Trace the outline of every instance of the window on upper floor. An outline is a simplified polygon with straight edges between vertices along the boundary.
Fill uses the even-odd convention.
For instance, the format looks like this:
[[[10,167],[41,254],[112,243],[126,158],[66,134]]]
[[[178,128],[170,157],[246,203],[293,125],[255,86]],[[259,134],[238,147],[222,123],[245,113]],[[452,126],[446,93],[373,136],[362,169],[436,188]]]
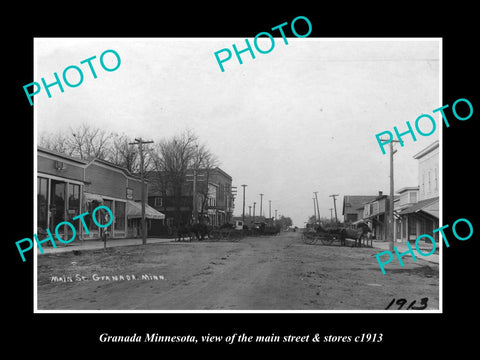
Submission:
[[[158,208],[163,206],[163,198],[158,196],[154,198],[154,207]]]
[[[430,194],[431,190],[431,171],[428,171],[428,191]]]
[[[417,192],[410,192],[410,203],[416,203],[417,201]]]

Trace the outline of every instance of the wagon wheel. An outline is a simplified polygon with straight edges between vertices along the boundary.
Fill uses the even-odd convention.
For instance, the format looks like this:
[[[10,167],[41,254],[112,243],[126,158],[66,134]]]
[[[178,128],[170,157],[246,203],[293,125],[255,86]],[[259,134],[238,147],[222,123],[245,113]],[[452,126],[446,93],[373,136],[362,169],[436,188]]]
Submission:
[[[303,241],[307,244],[313,245],[314,244],[318,241],[317,240],[314,235],[308,234],[302,234]]]
[[[336,237],[330,236],[323,236],[321,237],[320,238],[320,239],[323,245],[330,245],[334,242],[335,238]]]

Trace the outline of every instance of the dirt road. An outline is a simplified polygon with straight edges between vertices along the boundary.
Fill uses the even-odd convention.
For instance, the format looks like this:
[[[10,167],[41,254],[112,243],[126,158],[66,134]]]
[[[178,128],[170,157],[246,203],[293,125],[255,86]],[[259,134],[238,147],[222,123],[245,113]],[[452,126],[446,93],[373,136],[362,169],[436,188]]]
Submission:
[[[330,246],[304,244],[299,233],[287,232],[278,236],[245,238],[239,242],[202,242],[151,244],[110,248],[106,250],[83,251],[79,254],[67,253],[41,255],[38,259],[38,309],[161,310],[384,310],[392,299],[404,298],[407,302],[404,309],[415,299],[418,306],[423,298],[427,309],[439,309],[438,266],[420,259],[414,262],[404,257],[405,267],[390,266],[386,275],[382,274],[375,259],[378,249],[342,247],[337,244]],[[398,309],[397,304],[390,309]]]

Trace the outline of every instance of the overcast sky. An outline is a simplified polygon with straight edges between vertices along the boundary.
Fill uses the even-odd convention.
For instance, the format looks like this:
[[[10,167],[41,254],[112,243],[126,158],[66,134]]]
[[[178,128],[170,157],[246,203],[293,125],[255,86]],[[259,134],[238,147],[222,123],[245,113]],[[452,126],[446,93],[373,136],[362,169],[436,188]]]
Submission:
[[[234,186],[238,187],[235,214],[240,216],[242,209],[242,184],[248,184],[246,191],[246,209],[256,201],[259,209],[260,193],[264,193],[263,202],[264,214],[268,216],[268,200],[272,200],[272,209],[292,218],[296,226],[302,226],[313,212],[313,192],[317,190],[321,216],[329,216],[333,202],[329,194],[338,194],[337,211],[341,220],[343,195],[374,195],[380,191],[389,194],[389,156],[382,154],[374,135],[397,126],[402,131],[406,130],[406,120],[414,124],[417,117],[441,106],[440,69],[440,39],[354,39],[288,38],[288,45],[276,37],[275,48],[268,54],[260,54],[254,49],[256,58],[252,60],[248,52],[242,54],[243,64],[239,64],[234,55],[230,61],[224,63],[225,72],[221,72],[213,52],[236,45],[240,50],[245,47],[245,38],[168,39],[156,38],[59,38],[36,38],[35,43],[36,62],[34,82],[44,77],[47,83],[54,82],[53,71],[61,77],[64,68],[70,65],[80,66],[84,71],[84,82],[76,88],[65,87],[64,93],[52,86],[52,99],[47,97],[44,90],[35,97],[36,125],[38,133],[64,131],[84,123],[110,131],[155,141],[192,129],[219,159],[221,168],[232,176]],[[436,113],[437,131],[429,137],[417,136],[416,142],[406,135],[404,148],[396,144],[395,165],[395,189],[418,185],[418,165],[412,156],[439,138],[439,117]],[[109,49],[117,51],[121,58],[121,65],[115,72],[105,72],[99,64],[100,53]],[[87,65],[79,62],[95,55],[97,59],[93,62],[98,78],[94,80]],[[431,126],[426,123],[421,126],[426,133]],[[269,41],[259,46],[268,50]],[[110,53],[104,60],[114,61]],[[74,83],[73,70],[69,75]]]

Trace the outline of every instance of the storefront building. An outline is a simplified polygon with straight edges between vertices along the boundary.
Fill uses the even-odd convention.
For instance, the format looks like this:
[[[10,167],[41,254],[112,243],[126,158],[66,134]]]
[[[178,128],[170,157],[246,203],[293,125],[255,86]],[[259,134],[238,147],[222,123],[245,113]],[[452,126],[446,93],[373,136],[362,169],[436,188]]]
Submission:
[[[141,214],[137,202],[141,200],[142,180],[131,174],[125,169],[100,159],[81,160],[53,151],[38,147],[37,152],[37,225],[39,234],[47,228],[53,230],[59,222],[67,221],[75,226],[77,235],[82,240],[100,238],[100,230],[91,217],[93,210],[100,205],[108,206],[114,217],[112,224],[106,229],[110,238],[120,238],[135,237],[140,235],[140,220]],[[160,219],[164,218],[162,214],[146,205],[147,219]],[[73,218],[88,211],[89,215],[83,217],[89,230],[88,235],[79,220],[73,220]],[[65,240],[72,236],[71,230],[67,225],[59,232]],[[146,194],[148,182],[144,184]]]
[[[439,156],[439,143],[438,139],[412,157],[418,161],[418,186],[402,188],[396,192],[400,195],[400,201],[395,209],[397,217],[396,226],[397,224],[397,239],[403,242],[408,241],[414,242],[420,235],[429,234],[433,236],[436,241],[440,240],[438,232],[433,233],[433,230],[439,227],[439,195],[440,191]],[[423,241],[430,241],[426,239]]]

